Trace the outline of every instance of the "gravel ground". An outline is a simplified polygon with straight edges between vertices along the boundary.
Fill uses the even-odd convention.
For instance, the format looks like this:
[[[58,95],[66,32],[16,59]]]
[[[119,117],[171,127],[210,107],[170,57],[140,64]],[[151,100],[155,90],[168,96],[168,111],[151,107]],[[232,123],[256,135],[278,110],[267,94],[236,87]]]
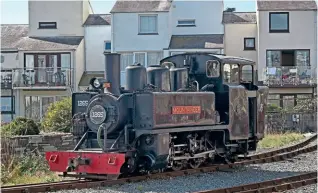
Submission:
[[[297,189],[285,191],[284,193],[317,193],[317,184],[313,184],[313,185],[304,186]]]
[[[295,175],[310,171],[315,171],[317,167],[317,152],[312,152],[310,153],[304,154],[288,160],[280,162],[263,164],[256,164],[233,170],[229,170],[222,172],[207,173],[195,175],[184,176],[167,179],[155,180],[151,180],[135,183],[129,183],[122,185],[118,185],[110,187],[104,187],[93,189],[91,189],[60,191],[60,193],[82,193],[86,192],[97,193],[138,193],[142,192],[153,193],[161,193],[165,192],[174,193],[182,193],[222,188],[263,181]],[[301,188],[296,192],[317,192],[317,186],[307,186],[309,187]]]

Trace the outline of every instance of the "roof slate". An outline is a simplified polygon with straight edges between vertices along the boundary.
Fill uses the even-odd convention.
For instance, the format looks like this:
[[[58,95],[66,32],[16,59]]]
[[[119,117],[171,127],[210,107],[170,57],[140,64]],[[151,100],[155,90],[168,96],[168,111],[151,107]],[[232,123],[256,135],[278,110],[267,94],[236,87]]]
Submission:
[[[110,12],[111,13],[126,13],[145,12],[167,12],[170,10],[171,4],[171,0],[117,0],[112,9]]]
[[[169,48],[172,49],[219,49],[224,47],[223,42],[223,34],[203,34],[201,35],[172,35],[170,42]]]
[[[278,11],[291,10],[289,11],[296,10],[317,10],[317,5],[315,1],[313,0],[274,0],[276,1],[270,0],[257,0],[257,10],[262,11]]]
[[[257,21],[256,12],[223,12],[223,18],[222,22],[226,24],[237,23],[255,23],[256,25]]]
[[[28,37],[29,26],[27,25],[6,24],[1,26],[1,49],[8,49],[31,50],[69,50],[76,49],[81,42],[83,38],[82,36],[75,36],[71,37],[67,36],[45,37]]]
[[[85,26],[86,25],[111,25],[111,14],[90,14],[87,19],[83,25]]]

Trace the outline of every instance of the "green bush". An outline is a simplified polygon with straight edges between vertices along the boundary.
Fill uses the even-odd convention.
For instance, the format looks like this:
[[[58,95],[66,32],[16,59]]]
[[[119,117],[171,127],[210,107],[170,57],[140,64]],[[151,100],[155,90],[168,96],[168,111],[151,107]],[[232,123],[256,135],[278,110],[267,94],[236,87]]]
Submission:
[[[267,107],[266,111],[269,112],[278,112],[282,111],[282,108],[278,106],[275,104],[268,104]]]
[[[4,125],[1,130],[2,130],[2,134],[6,135],[38,135],[40,132],[40,130],[37,123],[34,120],[22,117],[18,117],[15,119],[9,124]]]
[[[71,97],[67,97],[60,101],[53,103],[49,106],[46,114],[41,124],[41,128],[45,131],[50,132],[70,132],[72,116],[71,109],[72,106]]]

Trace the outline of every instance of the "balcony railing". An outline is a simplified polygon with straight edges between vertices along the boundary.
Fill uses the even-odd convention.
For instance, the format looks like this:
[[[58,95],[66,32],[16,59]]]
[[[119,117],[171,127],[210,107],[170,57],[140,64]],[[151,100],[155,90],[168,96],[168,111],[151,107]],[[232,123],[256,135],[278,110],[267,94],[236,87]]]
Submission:
[[[4,70],[6,69],[1,69],[1,88],[4,89],[12,89],[12,70],[10,69]]]
[[[287,66],[285,67],[268,67],[264,69],[264,79],[263,83],[266,85],[272,85],[270,86],[278,85],[276,86],[293,85],[295,86],[300,85],[312,85],[317,83],[317,81],[316,68],[313,68],[309,66]]]
[[[66,87],[71,86],[72,82],[73,73],[73,69],[67,68],[50,68],[46,67],[48,68],[27,68],[13,69],[12,72],[12,76],[13,88],[18,87]]]

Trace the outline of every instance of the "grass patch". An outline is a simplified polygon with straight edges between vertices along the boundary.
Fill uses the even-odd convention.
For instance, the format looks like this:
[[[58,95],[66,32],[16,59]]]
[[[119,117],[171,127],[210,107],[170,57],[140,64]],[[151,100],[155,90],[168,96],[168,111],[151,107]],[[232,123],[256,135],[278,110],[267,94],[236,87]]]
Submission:
[[[36,183],[47,182],[59,181],[62,179],[55,173],[49,171],[49,167],[45,157],[37,153],[32,152],[19,155],[13,153],[7,149],[6,153],[2,154],[1,161],[1,186],[11,185],[24,184]]]
[[[275,148],[287,145],[292,143],[297,142],[305,138],[305,136],[299,133],[283,133],[281,134],[267,134],[259,143],[259,148]]]

